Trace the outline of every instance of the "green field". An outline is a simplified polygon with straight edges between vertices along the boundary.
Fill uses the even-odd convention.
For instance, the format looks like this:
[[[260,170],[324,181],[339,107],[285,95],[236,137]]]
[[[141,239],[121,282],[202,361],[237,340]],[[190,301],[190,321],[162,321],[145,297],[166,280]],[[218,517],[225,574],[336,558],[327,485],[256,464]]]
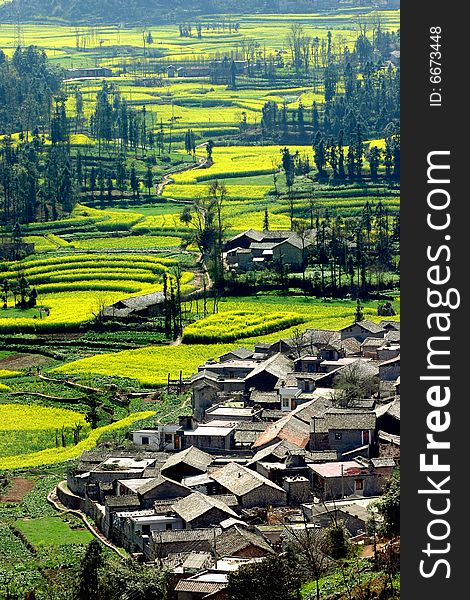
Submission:
[[[68,523],[58,516],[54,517],[44,517],[36,519],[24,519],[18,520],[15,524],[17,528],[21,531],[32,545],[37,548],[42,547],[57,547],[70,544],[77,545],[85,545],[93,538],[92,534],[83,526],[78,528],[78,523],[74,523],[75,529],[71,528]]]

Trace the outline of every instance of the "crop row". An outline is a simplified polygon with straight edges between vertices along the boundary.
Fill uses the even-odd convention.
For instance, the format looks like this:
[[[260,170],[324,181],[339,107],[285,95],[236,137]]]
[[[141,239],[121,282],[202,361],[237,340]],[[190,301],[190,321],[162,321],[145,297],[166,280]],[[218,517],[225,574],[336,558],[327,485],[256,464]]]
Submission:
[[[85,239],[78,241],[73,241],[73,246],[83,250],[124,249],[122,250],[135,249],[166,248],[174,248],[181,244],[181,238],[172,236],[144,235],[139,236],[130,236],[122,237]]]
[[[41,283],[45,283],[59,281],[64,282],[66,281],[71,282],[76,281],[97,279],[110,280],[129,280],[129,276],[132,275],[132,279],[142,282],[152,283],[158,280],[156,274],[149,270],[141,269],[133,269],[124,274],[122,269],[104,267],[99,269],[67,269],[56,271],[57,270],[38,275],[28,276],[28,280],[30,284]]]
[[[98,281],[92,280],[81,280],[77,282],[69,283],[64,283],[60,282],[56,283],[43,284],[36,286],[38,292],[45,294],[70,291],[72,292],[81,291],[110,291],[123,292],[131,294],[140,292],[142,287],[138,281],[130,280],[128,279],[124,281],[101,281],[98,276]],[[151,291],[158,291],[156,288]]]
[[[272,168],[270,169],[262,169],[240,170],[233,171],[227,172],[219,172],[215,175],[213,174],[197,175],[195,179],[199,183],[212,180],[216,178],[219,179],[226,179],[242,177],[252,177],[262,175],[269,175],[274,173],[278,170]]]
[[[136,256],[128,254],[70,254],[60,256],[30,260],[26,260],[19,263],[10,263],[10,270],[22,271],[37,267],[65,265],[71,263],[83,264],[84,263],[93,263],[92,266],[97,267],[104,262],[108,262],[116,263],[116,267],[122,267],[126,268],[136,263]],[[163,264],[171,264],[176,262],[170,259],[162,259],[147,255],[138,255],[137,263],[145,263],[144,268],[148,268],[152,266],[161,271]]]
[[[183,343],[206,343],[227,342],[252,336],[258,336],[281,330],[301,324],[305,319],[301,315],[290,312],[258,312],[244,310],[225,312],[208,317],[186,327],[183,336]]]

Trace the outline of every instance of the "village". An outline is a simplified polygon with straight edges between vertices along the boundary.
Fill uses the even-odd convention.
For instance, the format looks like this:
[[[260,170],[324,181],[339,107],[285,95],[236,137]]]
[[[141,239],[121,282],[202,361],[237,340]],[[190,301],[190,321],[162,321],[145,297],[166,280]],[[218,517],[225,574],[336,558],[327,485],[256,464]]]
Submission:
[[[229,575],[245,564],[258,562],[281,551],[288,540],[299,531],[318,531],[335,521],[343,523],[351,544],[364,545],[374,513],[374,503],[382,496],[400,463],[400,322],[387,318],[378,323],[360,319],[339,331],[310,329],[291,338],[256,345],[253,350],[241,347],[200,365],[188,384],[193,413],[176,422],[133,431],[127,448],[112,450],[101,447],[83,453],[77,465],[57,487],[52,497],[57,507],[75,511],[94,522],[106,544],[126,550],[144,564],[168,568],[177,577],[175,592],[178,600],[225,599]]]

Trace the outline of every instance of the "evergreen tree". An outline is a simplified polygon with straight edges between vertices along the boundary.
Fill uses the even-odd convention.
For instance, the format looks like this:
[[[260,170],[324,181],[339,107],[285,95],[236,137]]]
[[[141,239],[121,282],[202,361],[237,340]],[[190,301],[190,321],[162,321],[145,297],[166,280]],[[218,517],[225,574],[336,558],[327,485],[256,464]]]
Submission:
[[[75,595],[75,600],[105,600],[105,598],[101,593],[99,582],[99,572],[104,563],[102,548],[99,540],[93,539],[88,545],[83,559],[80,565],[78,580],[78,586]]]

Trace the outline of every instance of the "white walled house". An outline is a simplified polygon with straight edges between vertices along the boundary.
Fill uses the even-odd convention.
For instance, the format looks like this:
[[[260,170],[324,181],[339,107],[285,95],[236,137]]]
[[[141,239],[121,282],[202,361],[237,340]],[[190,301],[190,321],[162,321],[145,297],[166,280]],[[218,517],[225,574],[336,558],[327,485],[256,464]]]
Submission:
[[[140,446],[145,446],[148,450],[171,451],[176,451],[180,450],[180,435],[177,433],[183,430],[178,424],[170,424],[168,425],[162,425],[152,429],[146,429],[134,431],[132,432],[133,444]]]

